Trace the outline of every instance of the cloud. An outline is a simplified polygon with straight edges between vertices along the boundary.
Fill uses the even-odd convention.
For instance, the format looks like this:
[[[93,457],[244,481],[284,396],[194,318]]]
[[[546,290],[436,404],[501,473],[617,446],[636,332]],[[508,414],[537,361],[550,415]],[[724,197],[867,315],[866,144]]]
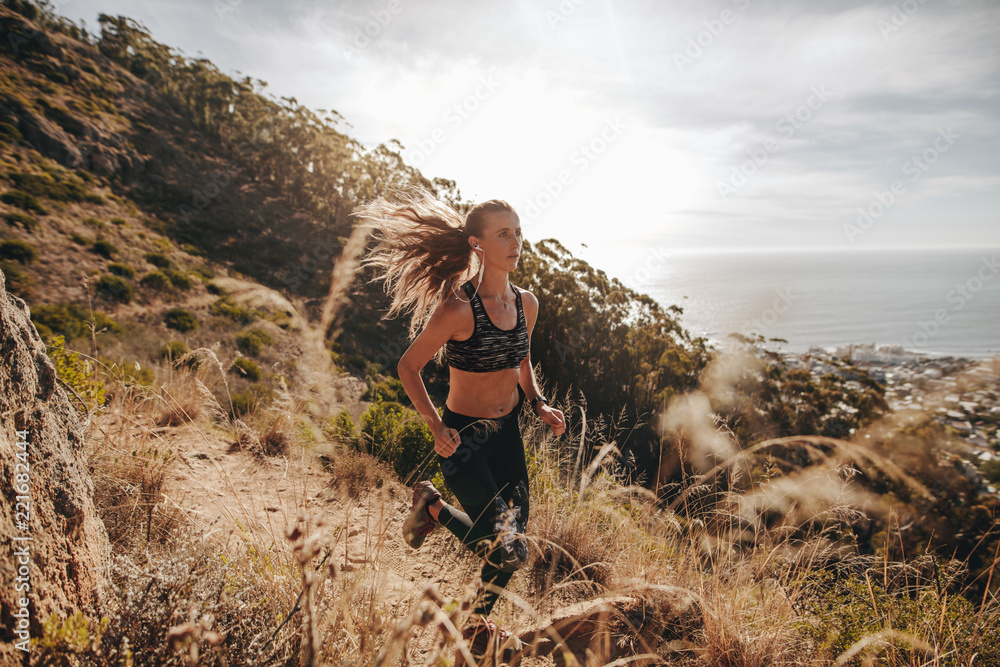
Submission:
[[[238,70],[267,81],[272,94],[290,96],[313,108],[334,109],[344,115],[353,135],[369,146],[398,138],[407,158],[440,127],[448,133],[418,165],[427,175],[454,178],[467,196],[531,202],[561,170],[572,169],[572,155],[609,118],[626,117],[630,129],[544,211],[544,227],[594,239],[609,218],[633,238],[666,233],[682,243],[715,245],[724,237],[762,245],[828,243],[846,217],[901,175],[905,162],[931,145],[939,128],[953,126],[962,138],[911,190],[892,215],[906,215],[908,232],[933,236],[945,201],[955,214],[950,235],[997,239],[988,222],[998,203],[996,154],[1000,151],[1000,7],[993,2],[794,2],[774,0],[700,1],[614,0],[472,3],[449,0],[312,1],[220,0],[213,2],[75,2],[65,9],[96,16],[98,10],[143,18],[155,38],[193,55],[200,49],[224,71]],[[458,124],[449,124],[448,113],[474,93],[482,76],[498,75],[504,83]],[[745,183],[723,198],[719,185],[733,180],[733,169],[744,171]]]

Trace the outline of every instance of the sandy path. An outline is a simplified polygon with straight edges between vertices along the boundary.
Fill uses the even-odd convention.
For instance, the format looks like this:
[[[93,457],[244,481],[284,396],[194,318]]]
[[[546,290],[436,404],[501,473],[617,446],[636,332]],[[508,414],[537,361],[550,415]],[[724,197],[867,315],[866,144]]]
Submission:
[[[392,622],[407,617],[427,586],[434,585],[446,600],[470,595],[478,578],[480,561],[465,550],[451,534],[441,528],[430,535],[420,550],[413,550],[403,541],[401,527],[410,506],[410,490],[393,481],[352,500],[331,485],[331,476],[314,456],[297,447],[297,454],[260,459],[238,449],[228,434],[193,423],[178,427],[149,427],[160,444],[177,452],[178,459],[164,485],[165,501],[180,509],[196,527],[223,540],[235,528],[257,536],[263,543],[286,543],[285,533],[301,513],[325,521],[331,558],[344,573],[360,572],[371,579]],[[405,647],[411,663],[423,665],[440,638],[435,631],[416,629]],[[320,610],[324,607],[322,598],[317,603]]]

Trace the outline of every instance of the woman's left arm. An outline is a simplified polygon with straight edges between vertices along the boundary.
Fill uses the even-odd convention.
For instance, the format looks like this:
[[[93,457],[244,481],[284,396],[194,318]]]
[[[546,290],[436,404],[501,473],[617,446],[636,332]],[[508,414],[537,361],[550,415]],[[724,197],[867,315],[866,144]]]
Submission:
[[[538,300],[533,294],[527,291],[522,291],[521,296],[528,332],[529,342],[529,349],[528,353],[521,363],[519,370],[519,383],[525,393],[525,400],[530,406],[532,399],[541,395],[531,360],[530,347],[530,341],[538,311]],[[550,426],[554,435],[558,437],[565,431],[565,421],[563,413],[559,410],[551,407],[545,403],[538,403],[535,411],[539,418]]]

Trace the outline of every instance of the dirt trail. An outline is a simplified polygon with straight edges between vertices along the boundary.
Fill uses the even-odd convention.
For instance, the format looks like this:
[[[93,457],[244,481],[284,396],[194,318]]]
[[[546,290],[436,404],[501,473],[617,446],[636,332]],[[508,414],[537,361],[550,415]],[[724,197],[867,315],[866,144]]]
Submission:
[[[98,417],[93,425],[97,431],[125,430],[150,432],[161,450],[172,449],[178,458],[164,484],[165,502],[179,509],[198,529],[223,541],[233,529],[245,531],[266,542],[284,543],[287,529],[303,512],[313,521],[324,518],[332,550],[330,557],[344,573],[367,569],[393,622],[409,614],[427,586],[434,585],[445,599],[467,596],[478,579],[480,561],[464,550],[451,534],[440,528],[429,536],[420,550],[413,550],[403,541],[401,527],[410,507],[410,490],[392,480],[352,500],[331,485],[331,476],[314,456],[298,446],[286,456],[260,458],[239,449],[227,433],[203,426],[202,422],[175,427],[157,427],[123,423],[114,412]],[[413,664],[424,664],[439,638],[434,631],[418,629],[407,644],[406,651]],[[523,585],[516,576],[512,588],[524,596]],[[548,661],[536,660],[522,664],[552,664]]]

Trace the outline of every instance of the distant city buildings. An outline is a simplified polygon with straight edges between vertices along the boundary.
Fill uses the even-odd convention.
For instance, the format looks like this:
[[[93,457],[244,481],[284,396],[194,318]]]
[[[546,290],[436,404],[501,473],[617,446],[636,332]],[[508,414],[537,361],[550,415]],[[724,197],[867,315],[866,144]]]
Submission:
[[[780,356],[790,368],[808,370],[815,378],[830,373],[851,380],[859,378],[859,368],[885,386],[885,400],[894,412],[920,411],[930,415],[968,448],[960,455],[972,466],[1000,456],[1000,355],[980,361],[953,357],[929,357],[905,350],[899,345],[858,344],[839,347],[832,351],[814,346],[805,354],[785,352]],[[989,492],[996,493],[996,489],[988,487]]]

